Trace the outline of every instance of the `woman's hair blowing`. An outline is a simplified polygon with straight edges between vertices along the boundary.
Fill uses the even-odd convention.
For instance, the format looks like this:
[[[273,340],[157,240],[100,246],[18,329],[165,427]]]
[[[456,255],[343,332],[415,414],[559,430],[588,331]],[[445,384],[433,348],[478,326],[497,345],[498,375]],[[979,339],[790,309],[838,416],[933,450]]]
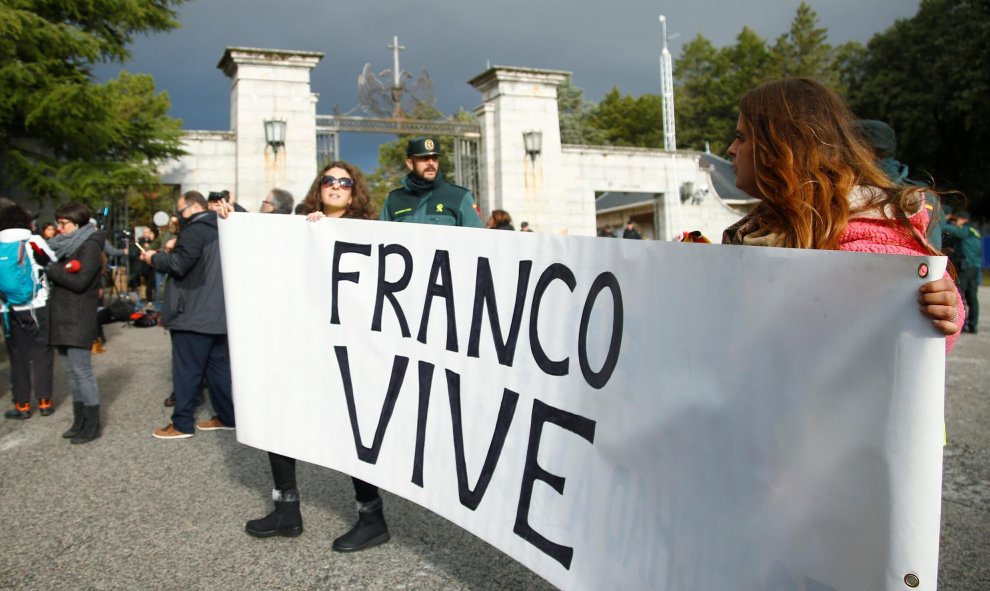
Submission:
[[[868,204],[858,204],[861,209],[873,209],[894,215],[905,229],[923,244],[927,242],[912,229],[904,212],[916,211],[920,193],[916,188],[901,187],[892,182],[875,164],[873,152],[863,141],[853,123],[854,119],[842,100],[833,92],[818,82],[804,77],[767,82],[746,93],[740,100],[740,114],[749,128],[753,144],[753,167],[756,185],[768,210],[771,230],[784,236],[784,246],[797,248],[836,249],[853,211],[848,198],[856,186],[876,187]]]

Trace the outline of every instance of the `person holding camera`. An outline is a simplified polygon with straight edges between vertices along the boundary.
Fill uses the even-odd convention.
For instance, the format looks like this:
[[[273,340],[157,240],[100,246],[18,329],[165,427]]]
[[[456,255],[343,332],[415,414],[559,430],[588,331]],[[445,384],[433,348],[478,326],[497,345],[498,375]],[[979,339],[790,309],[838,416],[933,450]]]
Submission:
[[[169,329],[172,345],[172,370],[175,399],[171,421],[166,427],[155,430],[153,436],[160,439],[182,439],[192,437],[196,428],[206,431],[235,429],[235,425],[223,285],[216,214],[209,209],[207,200],[199,192],[189,191],[178,198],[177,205],[182,229],[170,252],[145,251],[141,256],[143,261],[170,276],[162,316],[163,322]],[[209,394],[216,416],[196,424],[195,416],[197,392],[204,376],[209,387]]]
[[[222,205],[225,204],[237,212],[246,212],[247,210],[237,203],[233,201],[229,190],[224,190],[216,192],[210,192],[207,198],[208,206],[211,211],[217,213]]]

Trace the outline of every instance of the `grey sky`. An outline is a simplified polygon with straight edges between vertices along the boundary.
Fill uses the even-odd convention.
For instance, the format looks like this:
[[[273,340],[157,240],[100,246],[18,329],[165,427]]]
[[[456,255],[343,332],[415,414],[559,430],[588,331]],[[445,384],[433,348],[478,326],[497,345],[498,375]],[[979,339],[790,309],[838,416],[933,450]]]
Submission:
[[[170,33],[138,38],[132,47],[134,57],[123,68],[154,75],[158,89],[168,91],[172,102],[172,115],[183,119],[185,129],[226,130],[230,128],[229,81],[216,66],[227,45],[319,51],[327,54],[313,72],[313,89],[320,94],[317,113],[330,113],[336,105],[343,112],[357,105],[357,77],[367,61],[375,72],[391,67],[389,45],[394,34],[407,49],[401,53],[402,68],[416,75],[425,66],[433,79],[438,108],[447,113],[477,107],[481,96],[466,82],[486,69],[486,63],[573,71],[573,80],[591,101],[599,101],[613,85],[630,94],[659,93],[658,57],[661,47],[660,12],[668,18],[668,35],[679,35],[668,44],[676,60],[682,43],[701,33],[718,46],[732,43],[744,25],[770,41],[786,31],[801,0],[697,0],[676,2],[560,0],[503,0],[487,3],[465,0],[278,0],[194,0],[180,8],[181,29]],[[873,34],[917,13],[920,0],[820,0],[811,3],[834,45],[850,40],[867,41]],[[389,138],[377,135],[366,139],[344,136],[342,154],[370,171],[375,161],[374,145]],[[101,67],[100,76],[114,76],[119,67]]]

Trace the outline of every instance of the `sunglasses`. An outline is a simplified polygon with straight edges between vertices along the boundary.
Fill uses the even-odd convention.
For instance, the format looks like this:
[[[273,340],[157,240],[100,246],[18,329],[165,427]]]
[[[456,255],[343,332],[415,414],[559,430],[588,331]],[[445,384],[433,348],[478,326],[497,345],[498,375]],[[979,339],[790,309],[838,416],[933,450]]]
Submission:
[[[320,180],[320,184],[323,186],[332,186],[335,182],[340,187],[346,189],[352,188],[354,184],[354,180],[351,178],[338,178],[328,175],[323,175]]]

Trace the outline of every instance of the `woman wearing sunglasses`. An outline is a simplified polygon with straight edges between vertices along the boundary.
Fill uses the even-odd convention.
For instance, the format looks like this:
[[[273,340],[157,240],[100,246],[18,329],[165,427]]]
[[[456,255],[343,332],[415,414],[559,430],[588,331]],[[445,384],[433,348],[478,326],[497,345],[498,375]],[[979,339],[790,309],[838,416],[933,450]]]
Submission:
[[[315,179],[303,202],[304,212],[310,222],[324,218],[376,219],[370,203],[370,194],[364,177],[358,168],[346,162],[336,161],[325,166]],[[296,459],[270,452],[268,453],[274,484],[273,495],[274,511],[262,518],[249,521],[244,528],[247,533],[255,537],[286,536],[292,537],[302,534],[303,526],[299,504],[300,498],[296,480]],[[343,552],[356,551],[387,542],[390,537],[384,517],[382,501],[377,486],[352,477],[359,513],[358,521],[351,530],[334,541],[332,549]]]

